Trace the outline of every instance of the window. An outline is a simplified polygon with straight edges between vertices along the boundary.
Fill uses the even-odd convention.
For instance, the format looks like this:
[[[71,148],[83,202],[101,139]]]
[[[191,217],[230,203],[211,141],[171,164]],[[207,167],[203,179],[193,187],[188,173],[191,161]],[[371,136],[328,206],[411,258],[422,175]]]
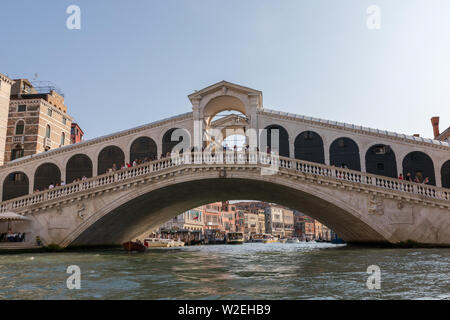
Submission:
[[[16,111],[21,112],[26,112],[26,105],[18,105],[18,110]]]
[[[17,148],[13,150],[12,149],[11,160],[13,160],[23,157],[24,153],[24,149],[20,148]]]
[[[19,121],[18,123],[17,121],[15,132],[16,135],[22,135],[24,132],[24,123],[23,121]]]
[[[64,131],[61,135],[61,141],[60,145],[63,146],[64,146],[65,142],[65,135]]]
[[[48,116],[50,116],[51,118],[52,114],[52,109],[50,108],[48,108]]]
[[[51,134],[51,129],[49,125],[47,125],[46,130],[46,138],[50,138]]]
[[[62,118],[62,122],[65,126],[67,122],[67,119],[64,117]]]

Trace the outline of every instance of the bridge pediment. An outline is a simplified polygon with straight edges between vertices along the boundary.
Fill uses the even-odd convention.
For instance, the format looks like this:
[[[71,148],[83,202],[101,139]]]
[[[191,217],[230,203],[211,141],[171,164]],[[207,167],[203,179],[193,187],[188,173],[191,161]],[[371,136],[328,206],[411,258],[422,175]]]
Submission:
[[[235,84],[226,81],[222,81],[195,92],[188,96],[192,104],[194,116],[194,120],[203,120],[207,127],[209,126],[213,117],[220,112],[232,110],[240,112],[250,118],[256,114],[257,110],[262,109],[262,92],[254,89]]]

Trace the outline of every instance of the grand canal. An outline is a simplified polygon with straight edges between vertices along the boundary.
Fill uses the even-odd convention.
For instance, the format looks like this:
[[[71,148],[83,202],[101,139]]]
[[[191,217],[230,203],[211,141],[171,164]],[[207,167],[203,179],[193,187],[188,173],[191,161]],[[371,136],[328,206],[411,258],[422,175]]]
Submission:
[[[450,299],[450,249],[406,249],[364,248],[317,243],[275,244],[246,244],[238,246],[202,246],[167,249],[158,249],[142,254],[128,254],[119,249],[98,251],[68,252],[57,253],[9,254],[0,256],[0,299],[291,299]],[[78,265],[81,270],[81,290],[69,290],[65,283],[69,276],[66,272],[68,265]],[[381,290],[369,290],[366,285],[369,265],[378,265],[381,270]]]

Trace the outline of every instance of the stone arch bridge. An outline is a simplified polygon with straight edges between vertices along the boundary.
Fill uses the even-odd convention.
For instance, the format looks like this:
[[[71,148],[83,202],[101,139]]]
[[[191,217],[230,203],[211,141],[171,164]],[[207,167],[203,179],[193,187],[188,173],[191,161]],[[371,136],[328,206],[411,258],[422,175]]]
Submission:
[[[332,228],[348,242],[373,242],[396,243],[410,240],[421,244],[450,246],[450,144],[443,142],[265,109],[260,91],[223,81],[189,95],[192,112],[131,129],[10,162],[0,168],[1,197],[0,212],[13,211],[29,218],[26,228],[27,238],[31,243],[38,234],[46,245],[52,243],[62,246],[119,244],[135,237],[184,211],[209,202],[234,199],[239,200],[251,199],[275,202],[306,213]],[[257,144],[243,150],[207,149],[212,144],[220,144],[227,134],[214,138],[214,130],[224,133],[227,128],[246,134],[255,128]],[[180,153],[171,152],[179,142],[189,142],[189,148]],[[398,179],[398,174],[409,174],[417,179],[418,183]],[[217,118],[218,113],[229,110],[239,113]],[[279,140],[274,145],[271,134]],[[136,162],[131,168],[124,164]]]

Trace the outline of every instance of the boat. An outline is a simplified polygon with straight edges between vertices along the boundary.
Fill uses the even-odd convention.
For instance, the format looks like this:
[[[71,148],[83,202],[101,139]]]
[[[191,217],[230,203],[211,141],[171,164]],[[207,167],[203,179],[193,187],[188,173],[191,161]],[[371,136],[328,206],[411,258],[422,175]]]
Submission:
[[[283,239],[279,239],[277,240],[281,243],[286,243],[287,241],[287,239],[285,238],[281,238]]]
[[[226,235],[226,243],[229,244],[243,244],[244,242],[244,237],[243,233],[239,232],[231,232],[227,234]]]
[[[287,243],[299,243],[300,241],[299,239],[295,237],[292,237],[287,239]]]
[[[144,252],[146,251],[146,247],[144,244],[136,242],[130,241],[123,243],[122,245],[125,250],[129,252]]]
[[[249,242],[256,243],[263,243],[264,239],[264,234],[254,234],[249,241]]]
[[[145,247],[150,248],[162,248],[177,247],[181,247],[185,245],[185,243],[184,242],[171,239],[155,238],[145,238],[144,243]]]
[[[264,234],[263,243],[274,243],[278,242],[278,239],[275,237],[269,234]]]
[[[225,231],[223,231],[216,229],[212,229],[210,230],[205,230],[205,239],[204,243],[207,244],[225,244],[226,242],[226,236]]]

